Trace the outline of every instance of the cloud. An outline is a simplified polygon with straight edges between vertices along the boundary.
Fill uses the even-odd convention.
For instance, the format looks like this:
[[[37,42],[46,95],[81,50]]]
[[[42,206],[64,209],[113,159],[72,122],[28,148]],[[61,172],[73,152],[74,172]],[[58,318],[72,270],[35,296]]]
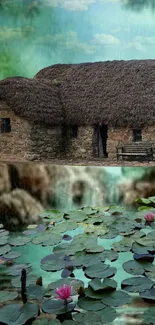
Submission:
[[[139,51],[144,53],[148,52],[148,47],[152,47],[153,46],[154,48],[155,44],[155,37],[153,36],[137,36],[129,43],[128,43],[126,47],[129,48],[135,49]]]
[[[120,27],[118,28],[113,29],[110,31],[114,34],[116,34],[122,32],[130,32],[130,28],[129,27],[125,28],[121,27],[123,28]]]
[[[47,5],[54,7],[61,7],[67,10],[72,11],[84,11],[88,10],[89,6],[99,0],[44,0],[44,3]]]
[[[92,43],[98,45],[113,46],[120,45],[120,43],[121,43],[119,39],[110,34],[106,34],[102,33],[104,34],[97,34],[95,35],[93,41],[92,39]]]
[[[96,47],[95,45],[88,42],[83,42],[79,40],[76,32],[70,31],[69,33],[63,34],[47,35],[43,37],[39,38],[35,41],[35,44],[42,45],[53,45],[54,48],[58,47],[62,49],[77,50],[81,50],[85,53],[88,54],[92,54],[96,52]]]

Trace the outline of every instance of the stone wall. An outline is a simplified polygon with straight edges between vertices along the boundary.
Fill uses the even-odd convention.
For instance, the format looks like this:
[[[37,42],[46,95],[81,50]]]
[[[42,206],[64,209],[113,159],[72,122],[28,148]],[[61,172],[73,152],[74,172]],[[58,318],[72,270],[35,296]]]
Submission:
[[[132,141],[133,137],[133,133],[132,129],[122,128],[109,128],[108,131],[108,137],[107,146],[108,158],[117,160],[116,159],[116,146],[121,143],[125,142]],[[142,129],[142,141],[152,141],[155,148],[155,126],[150,126]]]
[[[54,158],[60,158],[63,154],[64,150],[62,132],[62,128],[60,127],[52,127],[34,123],[31,124],[30,143],[30,152],[28,158],[28,159],[32,161],[35,160],[46,160]]]
[[[28,152],[29,148],[30,134],[31,127],[27,121],[23,119],[18,117],[10,110],[6,104],[1,102],[0,105],[0,118],[10,118],[11,129],[11,133],[0,133],[0,161],[26,161]]]
[[[14,115],[14,114],[5,103],[0,103],[0,118],[10,118],[11,126],[11,133],[0,133],[0,161],[50,161],[53,159],[87,159],[89,160],[98,157],[98,146],[97,133],[94,127],[78,127],[78,132],[77,137],[67,136],[69,128],[65,127],[65,134],[62,126],[54,127],[37,124],[32,121],[31,123],[24,119]],[[132,141],[133,133],[132,129],[124,128],[116,128],[108,127],[107,151],[109,160],[116,160],[116,146],[121,143],[129,141]],[[142,141],[151,141],[155,144],[155,126],[151,127],[145,127],[142,131]]]
[[[66,158],[73,158],[78,159],[82,158],[89,159],[93,158],[94,154],[93,138],[94,134],[94,129],[95,128],[86,126],[88,127],[82,126],[84,127],[78,127],[78,134],[77,138],[71,137],[68,139],[68,143],[66,147]]]

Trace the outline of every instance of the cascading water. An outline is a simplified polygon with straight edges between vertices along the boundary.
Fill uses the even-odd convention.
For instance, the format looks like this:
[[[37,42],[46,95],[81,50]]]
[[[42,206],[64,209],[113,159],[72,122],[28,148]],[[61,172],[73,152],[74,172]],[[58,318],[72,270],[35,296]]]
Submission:
[[[102,206],[105,204],[111,204],[118,203],[119,198],[116,190],[117,184],[123,177],[122,171],[121,167],[97,167],[69,166],[65,166],[64,175],[61,177],[57,176],[54,187],[55,195],[55,206],[56,208],[64,210],[64,209],[69,210],[76,209],[85,206]]]

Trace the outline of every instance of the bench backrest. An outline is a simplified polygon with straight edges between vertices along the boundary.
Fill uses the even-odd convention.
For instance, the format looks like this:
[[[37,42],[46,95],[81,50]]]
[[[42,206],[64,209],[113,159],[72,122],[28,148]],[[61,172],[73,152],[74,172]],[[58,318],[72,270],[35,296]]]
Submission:
[[[135,143],[130,143],[122,145],[123,151],[124,152],[128,153],[141,152],[141,153],[146,152],[146,149],[150,149],[150,151],[152,147],[152,143],[150,142],[133,142]]]

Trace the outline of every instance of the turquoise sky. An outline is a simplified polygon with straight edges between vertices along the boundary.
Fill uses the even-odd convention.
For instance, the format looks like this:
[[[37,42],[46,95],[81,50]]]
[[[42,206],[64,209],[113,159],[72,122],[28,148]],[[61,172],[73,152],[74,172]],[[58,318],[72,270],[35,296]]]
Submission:
[[[43,67],[57,63],[74,63],[92,61],[118,60],[141,59],[155,59],[155,13],[151,6],[154,0],[141,0],[142,6],[136,10],[135,6],[128,7],[126,2],[134,2],[131,0],[39,0],[45,4],[41,6],[40,13],[30,22],[20,17],[16,19],[10,15],[4,14],[0,18],[1,23],[0,36],[1,47],[8,48],[15,52],[18,61],[22,66],[22,74],[25,76],[32,76]],[[23,36],[20,31],[20,27],[24,28],[31,25],[32,32],[27,36]]]

